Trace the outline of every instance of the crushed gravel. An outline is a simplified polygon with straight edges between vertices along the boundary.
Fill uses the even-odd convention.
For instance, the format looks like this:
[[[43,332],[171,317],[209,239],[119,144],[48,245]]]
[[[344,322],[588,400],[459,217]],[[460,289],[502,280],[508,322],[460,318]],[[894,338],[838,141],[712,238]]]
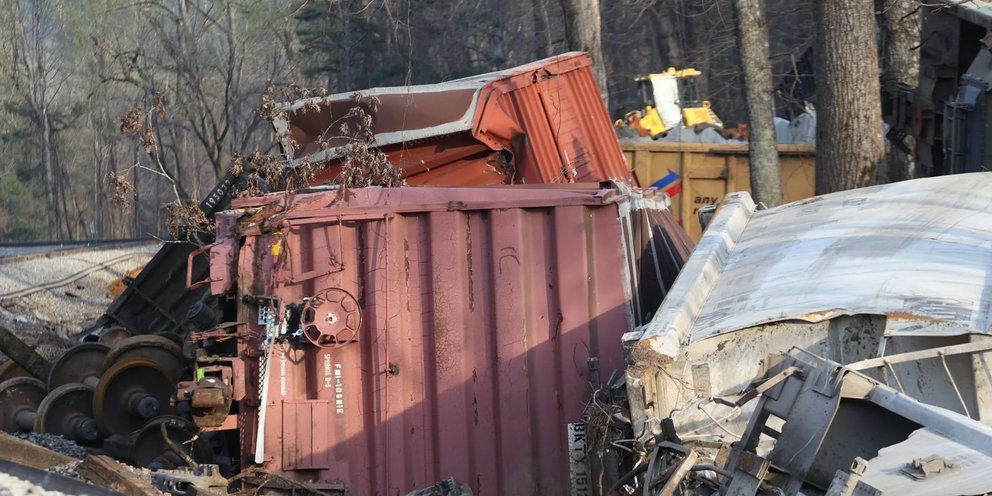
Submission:
[[[26,433],[17,433],[18,437],[62,454],[75,458],[84,458],[87,454],[85,448],[79,446],[73,441],[57,435],[51,434],[42,434],[31,432]]]
[[[47,471],[52,473],[76,479],[80,479],[78,469],[82,461],[80,460],[60,465],[58,465],[48,468]]]

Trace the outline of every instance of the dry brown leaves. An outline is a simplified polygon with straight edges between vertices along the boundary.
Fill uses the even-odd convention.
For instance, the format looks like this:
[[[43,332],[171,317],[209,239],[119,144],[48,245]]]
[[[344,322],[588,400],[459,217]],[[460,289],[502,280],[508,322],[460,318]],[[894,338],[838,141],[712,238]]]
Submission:
[[[337,182],[346,188],[369,187],[373,186],[390,187],[404,186],[405,182],[401,173],[375,145],[374,116],[381,104],[379,97],[358,92],[351,95],[356,104],[341,120],[338,131],[343,135],[355,140],[343,147],[344,154]]]
[[[121,123],[120,128],[121,134],[128,134],[139,131],[143,126],[143,121],[145,110],[143,107],[135,107],[121,117]]]
[[[246,178],[244,184],[238,187],[233,189],[232,193],[235,198],[243,198],[261,196],[264,192],[261,187],[260,178],[255,174],[249,174]]]
[[[121,175],[114,171],[109,171],[106,177],[106,182],[112,192],[112,200],[116,205],[128,211],[134,198],[134,188],[133,184]]]
[[[257,107],[257,111],[262,118],[270,121],[274,118],[276,105],[275,98],[272,87],[268,87],[261,95]]]
[[[275,185],[280,183],[285,169],[282,160],[275,156],[270,154],[263,154],[257,149],[249,158],[252,171],[271,185]]]
[[[379,150],[365,143],[352,143],[344,146],[345,155],[342,161],[341,171],[336,181],[346,188],[354,188],[378,186],[387,187],[403,186],[405,182],[400,171],[389,162],[387,156]]]
[[[151,154],[155,151],[156,141],[153,129],[150,127],[146,127],[143,132],[141,138],[139,138],[139,141],[142,146],[143,151],[147,154]]]
[[[231,174],[237,177],[241,176],[244,171],[244,165],[245,167],[244,158],[239,154],[234,154],[232,158],[232,164],[230,168]]]
[[[190,240],[195,234],[213,232],[215,229],[215,224],[213,220],[207,217],[197,204],[193,204],[184,206],[177,202],[173,202],[166,205],[168,213],[167,225],[171,238],[177,240]]]
[[[153,95],[153,107],[158,113],[160,117],[165,117],[165,107],[168,103],[167,98],[163,94],[159,92],[155,92]]]

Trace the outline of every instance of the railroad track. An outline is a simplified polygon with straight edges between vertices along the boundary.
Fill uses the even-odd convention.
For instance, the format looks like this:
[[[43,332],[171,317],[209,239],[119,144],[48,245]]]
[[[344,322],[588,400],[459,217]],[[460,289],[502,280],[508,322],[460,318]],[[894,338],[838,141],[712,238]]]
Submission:
[[[47,258],[102,249],[116,248],[155,243],[160,242],[153,238],[129,238],[127,239],[93,240],[73,241],[56,241],[0,243],[0,265],[34,259]]]
[[[29,286],[13,291],[4,293],[0,293],[0,302],[10,299],[23,297],[40,291],[52,289],[67,285],[95,271],[107,268],[122,262],[135,258],[148,256],[148,253],[130,253],[104,261],[99,263],[95,263],[86,268],[54,281],[45,282]]]
[[[31,247],[50,251],[26,253],[22,251],[13,254],[8,250],[6,256],[0,256],[0,304],[3,308],[40,325],[39,329],[56,324],[74,329],[82,322],[99,314],[109,302],[108,285],[114,284],[132,268],[141,265],[153,256],[158,246],[143,240],[114,240],[103,242],[52,246],[41,243],[32,243]],[[26,244],[20,244],[17,249],[24,248]]]

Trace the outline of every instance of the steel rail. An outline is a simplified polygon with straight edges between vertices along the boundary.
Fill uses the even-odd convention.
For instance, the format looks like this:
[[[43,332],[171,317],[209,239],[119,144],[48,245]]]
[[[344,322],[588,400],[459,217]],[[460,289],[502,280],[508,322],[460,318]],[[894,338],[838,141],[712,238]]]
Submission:
[[[5,255],[0,255],[0,265],[42,258],[47,258],[78,253],[83,253],[113,247],[122,247],[156,243],[156,239],[124,239],[122,240],[102,240],[82,242],[71,242],[43,244],[34,242],[28,243],[0,243],[0,252],[4,248],[42,248],[46,246],[52,247],[48,250],[23,253],[16,253]]]
[[[106,268],[129,259],[148,255],[145,253],[130,253],[96,264],[58,280],[46,283],[38,284],[0,295],[0,302],[15,298],[20,298],[40,291],[57,288],[71,283],[95,271]]]

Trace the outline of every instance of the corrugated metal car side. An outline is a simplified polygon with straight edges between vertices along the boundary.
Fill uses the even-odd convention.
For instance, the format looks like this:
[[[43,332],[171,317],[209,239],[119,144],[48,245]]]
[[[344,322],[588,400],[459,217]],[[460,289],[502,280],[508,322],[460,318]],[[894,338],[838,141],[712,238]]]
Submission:
[[[370,210],[366,220],[343,221],[331,211],[314,209],[314,216],[287,216],[284,231],[247,238],[239,259],[239,291],[277,295],[284,303],[298,302],[327,288],[344,288],[361,303],[364,322],[358,341],[330,348],[284,346],[269,366],[270,393],[266,427],[266,468],[305,481],[345,481],[351,494],[400,494],[450,476],[470,485],[476,495],[532,494],[561,495],[569,493],[567,423],[580,421],[591,392],[587,358],[599,357],[603,382],[624,366],[620,338],[630,327],[623,219],[615,202],[598,205],[580,204],[526,208],[500,208],[382,214]],[[410,188],[386,204],[398,210],[422,206],[431,189]],[[273,273],[272,247],[278,242],[286,254],[284,263]],[[548,193],[538,187],[513,190],[512,194],[543,198]],[[244,404],[239,425],[252,426],[256,410]],[[489,189],[494,205],[512,190]],[[253,444],[248,434],[242,455],[250,461]]]
[[[331,420],[325,446],[295,447],[292,455],[273,470],[294,469],[303,460],[330,451],[318,478],[346,480],[356,494],[400,494],[452,475],[471,485],[475,494],[566,494],[568,485],[566,423],[579,421],[589,394],[586,359],[597,354],[605,371],[623,368],[619,336],[628,328],[616,208],[574,207],[531,211],[514,209],[472,213],[450,212],[398,216],[353,227],[321,226],[305,229],[287,245],[316,246],[324,240],[344,238],[344,272],[312,281],[313,288],[344,287],[364,296],[370,338],[310,357],[298,351],[287,356],[290,366],[288,391],[302,394],[283,397],[283,413],[290,404],[296,417],[299,404],[286,402],[312,399],[306,392],[319,389],[314,399],[333,406],[335,389],[314,388],[315,371],[307,363],[341,365],[347,399],[340,420],[328,406],[323,410]],[[286,429],[270,429],[267,446],[278,447]],[[311,270],[331,270],[323,259],[301,260]],[[280,383],[281,365],[273,370],[272,383]],[[280,425],[279,414],[270,412],[269,425]],[[301,290],[291,301],[307,293],[306,284],[285,291]],[[310,418],[282,419],[284,427]],[[321,251],[299,250],[304,258]]]
[[[514,117],[517,124],[525,131],[527,138],[521,170],[524,181],[528,183],[592,182],[620,179],[633,183],[634,179],[626,164],[606,108],[591,71],[592,61],[586,53],[580,53],[560,57],[540,70],[491,83],[494,91],[503,92],[495,102],[500,108]],[[484,109],[475,128],[476,135],[485,134],[490,125],[487,119],[492,114]]]

